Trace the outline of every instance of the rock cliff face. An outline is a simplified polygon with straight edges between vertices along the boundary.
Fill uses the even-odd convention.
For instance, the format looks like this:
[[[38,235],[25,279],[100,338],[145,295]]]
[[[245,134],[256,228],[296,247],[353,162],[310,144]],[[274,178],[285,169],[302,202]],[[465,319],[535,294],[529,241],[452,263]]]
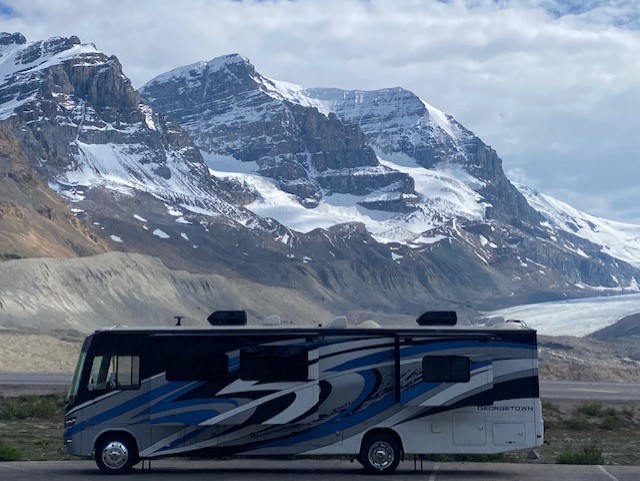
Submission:
[[[178,122],[191,133],[210,166],[221,175],[231,170],[233,178],[243,178],[256,191],[256,200],[246,206],[257,213],[267,212],[280,222],[295,229],[302,224],[281,211],[289,209],[284,201],[272,200],[281,191],[296,194],[310,217],[330,210],[337,205],[353,211],[352,220],[361,221],[377,242],[401,244],[391,256],[412,279],[424,278],[422,269],[434,262],[444,265],[456,263],[437,256],[443,251],[461,257],[461,252],[474,253],[466,265],[456,264],[470,278],[458,278],[459,285],[440,286],[441,278],[436,281],[439,296],[446,290],[462,293],[460,286],[479,281],[485,269],[497,271],[488,284],[498,297],[517,296],[525,292],[550,292],[588,285],[616,288],[634,286],[637,270],[601,253],[602,247],[567,231],[550,226],[506,177],[497,153],[451,117],[402,88],[367,91],[302,87],[266,78],[257,72],[248,60],[237,54],[175,69],[150,81],[141,90],[142,97],[159,111]],[[267,189],[254,179],[256,174],[277,180],[277,190]],[[615,270],[623,275],[615,280],[609,274]],[[512,292],[507,286],[514,281],[519,285]],[[335,194],[359,196],[355,201]],[[402,259],[411,259],[411,268]],[[325,217],[316,225],[326,225]],[[452,280],[452,269],[445,267]],[[370,211],[357,211],[364,206]]]
[[[231,156],[243,162],[256,162],[258,174],[277,180],[280,190],[296,195],[301,203],[308,207],[316,207],[324,194],[333,192],[360,196],[383,190],[397,193],[396,202],[381,203],[380,208],[407,210],[415,198],[413,181],[408,175],[381,166],[361,129],[355,124],[346,125],[334,115],[325,116],[315,108],[298,104],[299,98],[291,97],[290,85],[273,81],[260,75],[248,60],[238,55],[231,55],[177,69],[152,80],[141,89],[144,99],[156,109],[182,125],[192,136],[205,155],[209,154]],[[354,181],[353,172],[359,173],[358,181]]]
[[[34,257],[74,257],[80,255],[90,255],[105,252],[108,248],[105,242],[96,235],[88,225],[77,218],[71,210],[55,192],[51,191],[34,168],[29,158],[12,133],[16,127],[15,122],[5,122],[0,125],[0,260]]]
[[[321,102],[326,109],[334,113],[347,124],[359,126],[373,146],[377,148],[383,157],[403,154],[413,159],[422,167],[432,169],[444,164],[457,164],[480,182],[476,190],[488,204],[485,217],[509,223],[516,219],[536,225],[541,219],[538,213],[528,205],[525,199],[507,179],[502,169],[502,163],[496,152],[451,117],[425,102],[408,90],[395,88],[371,91],[312,88],[306,91],[310,98]]]
[[[85,245],[77,240],[69,240],[70,247],[53,249],[51,243],[35,241],[43,235],[28,231],[7,241],[6,257],[19,257],[33,255],[83,255],[122,248],[145,252],[148,248],[160,255],[164,248],[149,247],[149,237],[132,236],[127,247],[123,246],[122,232],[111,231],[110,225],[134,225],[144,231],[143,215],[157,213],[171,226],[176,226],[176,218],[186,225],[187,221],[179,214],[187,208],[194,216],[243,223],[252,222],[258,230],[268,225],[239,205],[251,198],[242,185],[210,176],[200,153],[187,133],[176,124],[171,124],[142,102],[115,57],[107,57],[90,44],[82,44],[77,37],[52,39],[29,43],[19,34],[0,36],[0,67],[5,75],[0,82],[0,129],[7,139],[3,144],[8,171],[15,170],[15,165],[24,165],[23,171],[29,173],[4,184],[11,192],[26,191],[33,182],[46,197],[69,202],[65,215],[58,214],[56,218],[68,218],[84,232],[92,244]],[[29,206],[29,197],[25,197],[25,208],[40,210],[39,205]],[[23,238],[33,238],[34,242],[26,243]],[[14,201],[15,194],[6,194]]]
[[[82,197],[84,191],[98,185],[106,185],[115,190],[143,190],[162,200],[173,202],[179,200],[213,210],[233,208],[226,202],[234,196],[210,176],[199,152],[188,135],[178,126],[166,122],[141,102],[139,94],[133,89],[118,60],[100,53],[90,44],[81,44],[77,37],[57,38],[27,44],[23,37],[5,36],[5,44],[13,39],[16,43],[6,45],[2,63],[8,73],[0,85],[0,99],[4,100],[1,118],[9,119],[16,127],[12,133],[31,157],[37,159],[34,167],[56,190],[70,198]]]

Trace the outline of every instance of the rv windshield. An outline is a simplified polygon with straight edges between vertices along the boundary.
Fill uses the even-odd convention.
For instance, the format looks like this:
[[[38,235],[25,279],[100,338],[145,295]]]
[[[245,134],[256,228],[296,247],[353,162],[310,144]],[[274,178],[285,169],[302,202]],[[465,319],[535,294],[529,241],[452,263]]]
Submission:
[[[80,354],[75,370],[72,381],[66,400],[68,406],[74,405],[76,394],[77,396],[81,376],[86,357],[86,342]]]

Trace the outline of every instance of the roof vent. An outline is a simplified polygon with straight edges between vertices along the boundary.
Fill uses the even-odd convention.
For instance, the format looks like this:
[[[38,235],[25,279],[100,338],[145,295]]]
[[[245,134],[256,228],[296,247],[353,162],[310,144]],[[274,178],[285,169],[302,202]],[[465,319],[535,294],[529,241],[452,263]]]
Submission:
[[[264,326],[274,326],[281,325],[281,319],[279,315],[273,315],[267,316],[267,317],[263,319],[262,324]]]
[[[457,323],[457,315],[455,311],[427,311],[417,318],[416,322],[421,326],[455,326]]]
[[[329,322],[326,327],[329,328],[346,328],[347,326],[347,317],[345,316],[338,316],[329,321]]]
[[[377,329],[382,327],[375,321],[373,320],[366,320],[360,324],[359,325],[360,328],[369,329]]]
[[[247,324],[247,315],[246,311],[242,310],[243,311],[216,311],[211,314],[207,319],[209,323],[213,326],[239,326]]]

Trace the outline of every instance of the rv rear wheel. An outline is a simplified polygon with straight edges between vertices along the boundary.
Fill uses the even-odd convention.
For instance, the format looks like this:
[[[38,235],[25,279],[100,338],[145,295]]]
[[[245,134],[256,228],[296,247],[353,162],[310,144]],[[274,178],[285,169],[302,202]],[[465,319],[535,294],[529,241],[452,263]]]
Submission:
[[[138,455],[136,446],[131,437],[125,434],[110,434],[98,442],[95,451],[95,460],[97,465],[101,472],[105,474],[116,475],[124,474],[130,472],[132,468],[138,461]]]
[[[367,472],[373,474],[389,474],[395,471],[400,461],[401,455],[401,448],[395,438],[387,434],[381,433],[379,434],[373,434],[367,437],[363,442],[359,456],[359,461]]]

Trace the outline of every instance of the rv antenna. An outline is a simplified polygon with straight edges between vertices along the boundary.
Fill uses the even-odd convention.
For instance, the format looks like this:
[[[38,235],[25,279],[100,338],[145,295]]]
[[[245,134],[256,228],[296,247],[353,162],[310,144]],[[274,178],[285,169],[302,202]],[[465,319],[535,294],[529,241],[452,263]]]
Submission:
[[[176,326],[181,326],[181,319],[185,317],[183,316],[174,316],[174,317],[177,321],[175,325]]]

